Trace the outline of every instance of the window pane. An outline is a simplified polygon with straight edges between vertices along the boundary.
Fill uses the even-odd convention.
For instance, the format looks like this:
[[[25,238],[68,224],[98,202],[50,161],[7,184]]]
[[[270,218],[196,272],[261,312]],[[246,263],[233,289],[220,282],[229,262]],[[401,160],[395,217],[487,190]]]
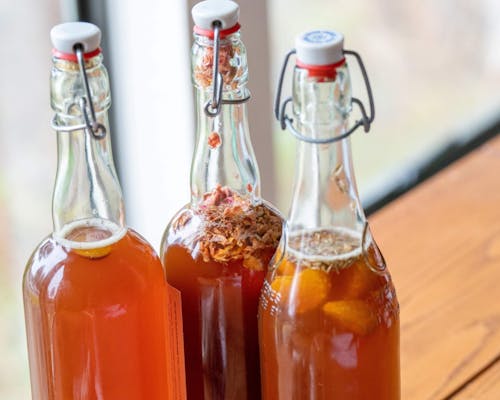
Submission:
[[[20,0],[16,1],[0,1],[0,35],[4,57],[0,65],[0,86],[2,93],[0,97],[0,224],[2,228],[0,248],[0,399],[30,399],[27,355],[21,287],[23,269],[31,253],[38,244],[52,230],[51,209],[51,197],[56,165],[56,137],[49,124],[52,113],[49,106],[49,73],[51,64],[49,30],[59,19],[58,1],[54,0],[35,1]]]
[[[154,0],[148,7],[141,2],[121,2],[116,0],[107,2],[111,74],[113,79],[113,111],[116,123],[113,129],[118,140],[121,181],[125,197],[128,224],[142,234],[157,250],[163,233],[169,220],[189,199],[189,169],[193,149],[194,127],[190,73],[190,50],[187,5],[185,1],[166,2],[161,0]]]
[[[344,0],[274,0],[268,2],[270,9],[270,30],[272,38],[272,72],[275,81],[285,53],[293,46],[294,36],[304,30],[315,28],[331,28],[345,33],[345,47],[360,52],[367,68],[374,92],[377,115],[371,132],[367,135],[356,133],[353,138],[353,150],[359,188],[365,203],[381,192],[387,192],[398,179],[409,179],[412,170],[452,140],[461,140],[477,133],[493,119],[500,119],[500,91],[492,89],[500,87],[500,54],[497,47],[500,42],[500,2],[493,0],[468,1],[426,0],[420,1],[374,0],[367,2]],[[278,205],[287,210],[291,190],[292,168],[294,161],[293,141],[289,134],[279,131],[276,124],[275,146],[279,196]],[[350,62],[354,95],[365,100],[363,84],[354,62]],[[352,119],[359,117],[355,112]]]

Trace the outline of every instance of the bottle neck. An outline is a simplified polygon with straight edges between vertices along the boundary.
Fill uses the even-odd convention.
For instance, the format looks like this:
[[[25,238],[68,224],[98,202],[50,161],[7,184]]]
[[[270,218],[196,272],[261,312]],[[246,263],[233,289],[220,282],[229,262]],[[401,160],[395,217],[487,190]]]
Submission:
[[[254,198],[260,197],[260,178],[257,164],[249,135],[246,104],[222,105],[220,114],[214,117],[207,116],[204,110],[206,104],[211,98],[211,91],[197,89],[197,139],[191,169],[191,195],[192,205],[200,202],[205,194],[210,192],[220,185],[228,187],[242,195]],[[224,98],[237,98],[241,92],[236,91],[232,93],[224,92]]]
[[[297,150],[297,165],[292,202],[289,217],[289,227],[290,231],[342,228],[362,233],[365,222],[365,218],[358,195],[352,163],[350,142],[349,138],[327,144],[317,144],[300,141]],[[294,79],[294,112],[298,130],[306,137],[317,139],[324,139],[342,135],[347,129],[351,101],[349,77],[347,67],[338,68],[335,79],[322,80],[308,77],[306,70],[296,69]]]
[[[62,237],[71,225],[80,223],[105,224],[104,228],[125,229],[125,221],[123,199],[113,160],[107,110],[110,104],[109,83],[106,72],[98,55],[98,60],[88,60],[86,67],[98,122],[104,125],[107,133],[103,139],[97,139],[84,129],[69,132],[57,131],[58,157],[57,171],[52,203],[54,232]],[[84,90],[77,66],[72,62],[55,60],[51,81],[51,89],[52,107],[56,113],[56,121],[58,125],[67,126],[84,124],[84,120],[79,105],[79,100],[84,94]]]
[[[260,197],[260,177],[249,133],[246,103],[234,104],[221,104],[219,115],[211,116],[205,112],[206,103],[212,100],[213,89],[212,84],[213,40],[196,33],[192,53],[193,81],[196,91],[197,139],[191,169],[191,203],[196,204],[203,200],[205,194],[210,192],[219,186],[226,186],[244,196],[249,196],[253,199]],[[236,100],[245,98],[248,71],[245,47],[241,41],[239,31],[221,39],[219,58],[219,70],[223,78],[222,98],[228,100]]]

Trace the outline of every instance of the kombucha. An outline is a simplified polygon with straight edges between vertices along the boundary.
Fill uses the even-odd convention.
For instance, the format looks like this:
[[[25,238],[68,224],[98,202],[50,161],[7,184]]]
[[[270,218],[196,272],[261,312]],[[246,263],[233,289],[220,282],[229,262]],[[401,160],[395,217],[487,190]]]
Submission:
[[[265,282],[260,305],[261,358],[264,400],[368,400],[398,400],[400,391],[399,374],[399,310],[394,288],[380,253],[373,240],[362,249],[360,237],[345,229],[324,230],[291,234],[284,255],[278,257]]]
[[[168,283],[181,292],[187,381],[187,399],[192,400],[260,400],[260,377],[257,315],[260,293],[269,262],[274,253],[281,234],[281,218],[263,203],[256,205],[227,188],[218,187],[206,196],[202,204],[194,209],[184,209],[174,219],[165,239],[167,244],[162,255]]]
[[[31,373],[33,400],[122,400],[167,399],[167,351],[165,338],[166,326],[166,284],[161,263],[150,246],[135,231],[112,229],[112,224],[102,219],[84,224],[74,222],[59,239],[52,235],[42,242],[31,258],[24,276],[23,287]]]

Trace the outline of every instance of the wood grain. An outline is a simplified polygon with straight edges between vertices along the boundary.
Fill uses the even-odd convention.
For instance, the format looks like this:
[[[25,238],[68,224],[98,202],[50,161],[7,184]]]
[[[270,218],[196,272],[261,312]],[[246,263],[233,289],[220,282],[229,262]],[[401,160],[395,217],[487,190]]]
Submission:
[[[428,400],[443,399],[494,359],[500,352],[500,137],[497,137],[375,214],[370,220],[373,233],[385,257],[394,279],[401,307],[401,346],[402,400]]]
[[[475,380],[461,391],[455,396],[453,396],[453,400],[498,400],[500,397],[500,362],[497,362],[489,369],[482,374]]]

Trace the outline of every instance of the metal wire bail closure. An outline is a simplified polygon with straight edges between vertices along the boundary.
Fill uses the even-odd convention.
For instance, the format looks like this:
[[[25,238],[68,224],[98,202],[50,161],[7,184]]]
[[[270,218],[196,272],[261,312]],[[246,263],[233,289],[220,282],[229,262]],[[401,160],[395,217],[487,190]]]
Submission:
[[[214,33],[213,40],[213,55],[212,78],[213,91],[212,100],[210,100],[205,104],[204,111],[210,117],[215,117],[220,113],[222,104],[241,104],[246,102],[251,99],[251,95],[247,88],[244,98],[238,99],[222,99],[223,87],[223,79],[222,75],[219,71],[220,41],[221,22],[217,20],[212,23]]]
[[[368,116],[365,108],[362,102],[357,97],[352,97],[352,102],[358,106],[363,117],[357,121],[349,130],[341,135],[329,138],[317,139],[304,136],[293,126],[293,119],[286,114],[286,107],[292,101],[292,97],[288,97],[281,105],[281,95],[284,78],[289,60],[292,55],[297,53],[293,48],[285,57],[280,73],[275,101],[274,113],[276,118],[279,122],[282,130],[288,129],[297,139],[310,143],[317,144],[326,144],[336,142],[344,139],[351,135],[357,129],[362,125],[366,134],[369,132],[372,123],[375,117],[375,110],[373,96],[368,76],[364,65],[360,56],[357,52],[350,50],[343,50],[344,55],[350,55],[355,57],[362,73],[366,88],[370,109],[370,115]]]
[[[68,126],[59,125],[55,115],[53,118],[51,124],[55,130],[65,132],[70,132],[85,129],[92,135],[92,137],[99,140],[104,138],[107,132],[105,126],[97,121],[94,106],[92,102],[90,88],[84,62],[84,57],[83,46],[79,44],[74,45],[74,50],[79,67],[81,77],[84,84],[85,96],[80,98],[79,104],[84,120],[84,124]]]
[[[220,21],[214,21],[212,25],[213,25],[214,34],[213,43],[213,55],[212,78],[213,92],[212,96],[212,100],[206,103],[205,107],[205,111],[209,116],[214,117],[220,113],[220,103],[222,95],[223,83],[223,79],[221,74],[219,71],[220,35],[221,23]]]

